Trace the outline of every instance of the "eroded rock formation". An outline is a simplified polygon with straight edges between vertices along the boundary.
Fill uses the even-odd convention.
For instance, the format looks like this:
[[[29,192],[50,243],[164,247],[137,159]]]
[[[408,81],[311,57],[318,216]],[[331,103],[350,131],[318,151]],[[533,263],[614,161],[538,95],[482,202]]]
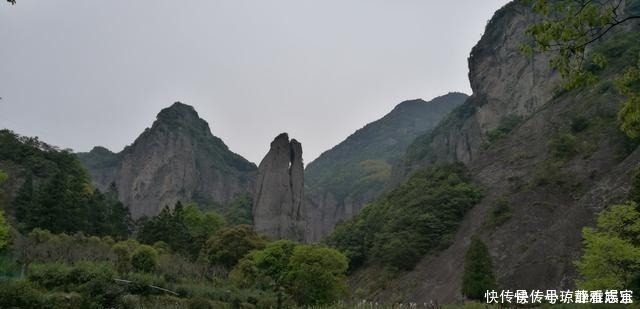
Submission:
[[[192,201],[204,206],[215,207],[229,203],[236,194],[251,194],[253,188],[256,169],[255,165],[237,154],[230,151],[223,141],[211,133],[208,123],[199,117],[193,107],[177,102],[170,107],[164,109],[157,115],[157,120],[138,137],[132,145],[128,146],[120,153],[114,154],[101,147],[94,148],[91,152],[77,155],[89,171],[93,180],[99,188],[104,189],[112,182],[116,182],[119,192],[119,199],[129,207],[133,218],[156,215],[165,206],[173,207],[177,201]]]
[[[256,232],[274,239],[287,239],[299,241],[304,240],[305,218],[303,203],[303,190],[304,182],[303,177],[302,145],[294,139],[290,141],[287,133],[282,133],[274,139],[270,146],[270,150],[259,165],[254,196],[254,204],[253,213]]]

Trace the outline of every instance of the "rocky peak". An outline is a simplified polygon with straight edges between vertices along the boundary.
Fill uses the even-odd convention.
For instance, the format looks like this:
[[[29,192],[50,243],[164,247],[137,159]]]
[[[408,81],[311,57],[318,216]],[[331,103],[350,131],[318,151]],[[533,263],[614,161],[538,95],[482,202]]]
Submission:
[[[162,127],[173,129],[186,129],[205,134],[210,134],[210,129],[208,124],[205,120],[201,119],[196,111],[192,106],[184,104],[180,102],[176,102],[169,107],[163,109],[159,112],[151,129]]]
[[[118,154],[114,154],[105,149],[97,148],[87,154],[79,154],[80,159],[89,171],[94,182],[103,188],[113,181],[118,186],[119,198],[129,207],[134,218],[156,215],[164,206],[172,207],[177,201],[188,202],[195,202],[202,206],[219,207],[229,203],[238,194],[251,194],[253,189],[256,166],[239,155],[231,151],[222,140],[211,133],[208,123],[200,117],[193,107],[182,103],[177,102],[160,112],[152,126],[144,131],[133,143]]]
[[[288,134],[282,133],[275,138],[271,144],[269,151],[258,167],[258,174],[254,196],[254,224],[257,232],[266,236],[277,239],[287,239],[299,241],[304,240],[305,218],[305,213],[303,205],[303,189],[304,185],[303,174],[302,145],[294,139],[289,140]]]

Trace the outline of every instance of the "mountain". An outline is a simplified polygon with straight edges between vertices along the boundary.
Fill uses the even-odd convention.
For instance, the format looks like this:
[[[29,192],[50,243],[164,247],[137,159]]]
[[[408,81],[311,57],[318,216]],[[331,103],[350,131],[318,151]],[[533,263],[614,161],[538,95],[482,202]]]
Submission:
[[[612,34],[592,47],[594,51],[605,55],[610,61],[604,70],[598,71],[599,81],[595,84],[568,91],[559,89],[559,75],[548,67],[548,55],[538,53],[526,58],[517,47],[528,39],[524,30],[538,17],[519,1],[513,1],[497,11],[487,25],[485,32],[469,56],[469,74],[473,95],[451,113],[434,129],[416,138],[393,168],[389,186],[393,191],[338,228],[339,232],[332,235],[338,247],[349,248],[373,238],[384,250],[402,243],[403,227],[409,222],[431,219],[418,216],[402,217],[401,209],[425,208],[432,212],[436,204],[451,205],[446,198],[441,201],[426,198],[440,192],[435,190],[424,196],[408,190],[431,180],[418,177],[451,162],[465,163],[472,185],[483,188],[484,197],[457,222],[446,221],[447,226],[457,226],[453,234],[446,228],[437,240],[432,237],[416,245],[421,256],[412,269],[393,272],[366,258],[351,277],[352,288],[361,290],[362,298],[388,302],[400,301],[452,303],[465,301],[461,291],[465,265],[465,255],[473,238],[487,245],[498,289],[559,290],[575,289],[577,274],[574,262],[581,256],[583,227],[594,225],[596,215],[608,206],[626,201],[632,188],[638,185],[634,180],[640,161],[638,142],[628,138],[620,131],[616,116],[623,100],[613,86],[614,75],[638,61],[638,27]],[[357,234],[377,227],[379,223],[386,226],[374,236]],[[430,231],[442,227],[435,222],[433,226],[420,226]],[[443,178],[445,185],[451,178]]]
[[[405,101],[399,104],[390,112],[382,118],[368,124],[331,149],[323,153],[315,160],[307,165],[305,172],[305,192],[309,218],[306,237],[308,241],[316,241],[329,233],[338,221],[350,218],[360,210],[363,205],[377,197],[384,188],[391,172],[391,168],[402,156],[407,148],[416,137],[432,129],[451,111],[467,99],[467,94],[453,92],[433,99],[427,102],[420,99]]]
[[[151,127],[146,129],[132,144],[119,153],[113,153],[102,147],[96,147],[88,153],[77,153],[78,158],[88,170],[94,183],[103,191],[111,182],[115,182],[119,190],[119,199],[129,207],[134,218],[156,215],[165,206],[171,207],[178,201],[193,201],[202,206],[218,208],[231,202],[235,196],[242,194],[251,194],[257,169],[255,165],[229,149],[219,137],[213,136],[207,122],[200,118],[193,107],[177,102],[171,106],[162,110]]]

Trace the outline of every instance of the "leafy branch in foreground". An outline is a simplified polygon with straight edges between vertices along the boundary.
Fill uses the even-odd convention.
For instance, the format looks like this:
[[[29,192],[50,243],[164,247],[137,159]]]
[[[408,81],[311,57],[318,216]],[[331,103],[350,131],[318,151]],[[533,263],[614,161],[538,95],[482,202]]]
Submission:
[[[534,52],[551,52],[552,56],[549,63],[552,68],[558,71],[563,79],[564,89],[569,90],[594,83],[598,80],[595,71],[604,69],[612,59],[599,52],[590,50],[589,46],[600,41],[613,30],[631,22],[640,20],[640,1],[634,0],[605,0],[601,1],[585,0],[560,0],[556,1],[540,0],[525,0],[541,18],[539,22],[533,24],[527,28],[526,32],[534,41],[530,44],[522,44],[520,48],[523,54],[530,55]],[[640,136],[640,61],[640,51],[633,55],[635,60],[620,70],[622,74],[616,78],[616,88],[626,98],[618,116],[621,128],[629,137],[634,138]]]

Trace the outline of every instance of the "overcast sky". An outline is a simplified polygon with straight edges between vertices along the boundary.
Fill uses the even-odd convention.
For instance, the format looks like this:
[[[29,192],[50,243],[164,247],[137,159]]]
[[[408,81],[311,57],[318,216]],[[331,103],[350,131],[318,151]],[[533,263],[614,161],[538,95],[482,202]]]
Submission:
[[[14,7],[1,0],[0,10],[0,127],[7,127],[23,135],[36,136],[51,144],[80,151],[87,151],[97,144],[118,152],[151,125],[159,110],[177,101],[192,105],[210,125],[213,134],[223,139],[232,150],[257,163],[266,153],[272,139],[282,131],[302,142],[305,162],[309,162],[366,124],[381,117],[403,100],[418,98],[428,99],[453,91],[469,92],[467,58],[471,48],[479,39],[489,18],[507,0],[225,0],[139,0],[129,1],[81,0],[19,0]]]

